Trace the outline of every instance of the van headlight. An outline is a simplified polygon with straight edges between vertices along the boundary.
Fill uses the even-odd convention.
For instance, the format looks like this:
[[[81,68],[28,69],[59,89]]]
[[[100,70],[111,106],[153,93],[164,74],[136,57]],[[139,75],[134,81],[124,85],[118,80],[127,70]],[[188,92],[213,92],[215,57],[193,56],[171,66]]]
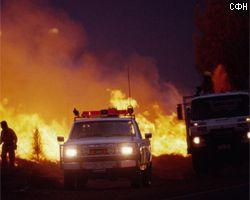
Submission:
[[[124,155],[129,155],[133,154],[133,147],[129,146],[122,146],[121,149],[121,153]]]
[[[66,147],[64,153],[65,156],[69,158],[72,158],[77,156],[77,148],[75,147]]]

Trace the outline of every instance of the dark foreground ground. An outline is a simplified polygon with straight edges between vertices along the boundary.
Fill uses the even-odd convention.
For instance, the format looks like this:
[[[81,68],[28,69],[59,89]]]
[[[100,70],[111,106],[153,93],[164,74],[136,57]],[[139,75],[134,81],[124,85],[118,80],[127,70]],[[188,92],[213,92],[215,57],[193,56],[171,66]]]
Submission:
[[[23,160],[18,160],[18,166],[15,170],[9,171],[2,171],[1,178],[2,178],[1,185],[2,187],[1,196],[3,200],[11,199],[16,200],[20,199],[49,200],[59,200],[88,199],[86,200],[96,199],[100,200],[105,199],[155,199],[195,199],[200,200],[213,199],[245,199],[249,199],[249,173],[248,162],[240,164],[234,165],[226,163],[222,163],[218,169],[199,176],[194,173],[192,166],[190,157],[186,158],[179,156],[163,156],[154,158],[153,162],[154,166],[153,177],[153,182],[151,188],[144,188],[136,189],[130,188],[129,182],[125,180],[114,181],[102,180],[92,180],[87,183],[87,189],[75,191],[64,190],[62,184],[62,175],[58,164],[47,162],[39,164]]]

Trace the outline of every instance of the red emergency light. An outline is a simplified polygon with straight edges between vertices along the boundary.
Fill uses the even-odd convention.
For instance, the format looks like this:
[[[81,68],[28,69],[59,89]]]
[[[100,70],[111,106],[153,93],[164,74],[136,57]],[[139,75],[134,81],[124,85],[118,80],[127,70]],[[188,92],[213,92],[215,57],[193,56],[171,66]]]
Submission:
[[[126,110],[117,110],[116,108],[112,108],[98,111],[83,111],[80,117],[87,118],[104,117],[114,117],[125,116],[130,115],[130,117],[133,113],[133,109],[130,107]]]

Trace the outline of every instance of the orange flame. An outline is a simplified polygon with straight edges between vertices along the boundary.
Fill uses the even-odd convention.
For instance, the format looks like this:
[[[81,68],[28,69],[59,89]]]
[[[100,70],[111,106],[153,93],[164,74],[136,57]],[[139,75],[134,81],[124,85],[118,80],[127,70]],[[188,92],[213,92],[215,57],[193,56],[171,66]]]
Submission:
[[[159,105],[156,104],[152,106],[151,110],[145,110],[144,112],[136,114],[136,118],[138,122],[140,129],[142,133],[146,133],[150,132],[153,134],[152,141],[152,151],[155,156],[158,156],[164,154],[177,154],[185,156],[187,155],[186,148],[187,148],[186,144],[185,127],[184,123],[178,121],[175,113],[168,115],[164,114]],[[111,93],[111,98],[110,103],[115,107],[119,109],[126,109],[131,104],[134,108],[138,107],[137,101],[134,99],[126,99],[124,94],[119,90],[113,90]],[[156,116],[152,120],[150,115]]]
[[[41,138],[42,150],[44,155],[43,159],[48,159],[54,161],[59,160],[59,151],[56,137],[65,133],[69,133],[69,128],[65,122],[59,123],[58,121],[54,120],[48,123],[40,116],[37,114],[29,114],[20,112],[20,108],[9,108],[7,99],[4,99],[0,105],[0,114],[1,118],[9,122],[9,125],[16,131],[18,138],[18,142],[17,155],[22,158],[29,159],[33,159],[32,152],[33,134],[36,128],[39,130]],[[175,113],[168,115],[164,115],[163,112],[158,105],[153,105],[150,111],[147,110],[142,113],[138,113],[136,116],[141,132],[144,133],[150,132],[153,134],[152,143],[152,150],[154,155],[158,156],[162,154],[177,154],[185,156],[187,155],[186,150],[185,131],[185,127],[183,123],[177,121]],[[119,109],[126,109],[129,104],[137,108],[138,104],[135,99],[129,99],[119,90],[112,90],[110,102],[111,106],[116,107]],[[151,112],[156,116],[154,119],[150,119]],[[64,137],[68,138],[68,134],[64,134]]]
[[[64,122],[60,123],[53,119],[50,123],[44,122],[46,121],[37,114],[29,114],[20,112],[20,108],[14,108],[8,106],[8,100],[4,99],[0,104],[0,113],[1,119],[5,119],[8,123],[11,128],[16,132],[18,138],[17,151],[17,156],[27,159],[33,159],[32,151],[33,152],[32,146],[33,142],[33,135],[37,127],[40,133],[43,155],[45,156],[41,159],[46,159],[54,161],[59,159],[59,153],[57,140],[57,136],[63,133],[66,133],[67,127]]]
[[[38,129],[40,134],[44,158],[57,161],[59,156],[58,144],[55,136],[62,135],[67,136],[69,132],[71,119],[71,109],[75,107],[87,110],[94,110],[110,107],[125,108],[130,104],[135,107],[139,124],[142,132],[153,132],[152,145],[154,155],[160,155],[165,153],[186,155],[186,149],[184,125],[176,120],[176,115],[172,112],[177,102],[181,101],[181,96],[175,86],[170,83],[161,81],[155,61],[152,57],[146,57],[135,54],[124,56],[111,50],[103,55],[85,48],[87,36],[84,27],[71,19],[67,14],[60,11],[42,8],[32,1],[18,1],[11,1],[3,10],[1,33],[1,45],[2,49],[0,63],[1,70],[0,77],[1,84],[0,103],[0,120],[6,120],[16,132],[19,138],[17,153],[22,158],[32,159],[32,140],[34,131]],[[123,92],[127,87],[127,64],[131,69],[131,81],[134,99],[126,98]],[[105,91],[108,87],[111,96]],[[7,99],[2,99],[7,98],[12,103],[8,104]],[[120,90],[115,90],[116,86]],[[110,106],[106,103],[110,101]]]
[[[231,90],[231,86],[229,80],[228,75],[223,65],[219,64],[221,65],[218,65],[215,69],[213,73],[212,78],[214,85],[214,90],[216,93],[221,92],[225,92]]]

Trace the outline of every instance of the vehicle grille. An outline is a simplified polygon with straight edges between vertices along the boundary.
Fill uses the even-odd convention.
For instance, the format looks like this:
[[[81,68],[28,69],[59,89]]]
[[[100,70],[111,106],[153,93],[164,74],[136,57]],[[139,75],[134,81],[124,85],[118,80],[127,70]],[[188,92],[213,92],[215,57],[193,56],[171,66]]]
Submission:
[[[84,156],[90,156],[111,155],[115,155],[117,152],[117,148],[115,144],[92,144],[90,145],[82,145],[81,148],[81,155]]]
[[[234,130],[230,128],[231,129],[217,129],[210,131],[210,136],[211,142],[218,144],[231,144],[235,139],[236,134],[234,134]]]

